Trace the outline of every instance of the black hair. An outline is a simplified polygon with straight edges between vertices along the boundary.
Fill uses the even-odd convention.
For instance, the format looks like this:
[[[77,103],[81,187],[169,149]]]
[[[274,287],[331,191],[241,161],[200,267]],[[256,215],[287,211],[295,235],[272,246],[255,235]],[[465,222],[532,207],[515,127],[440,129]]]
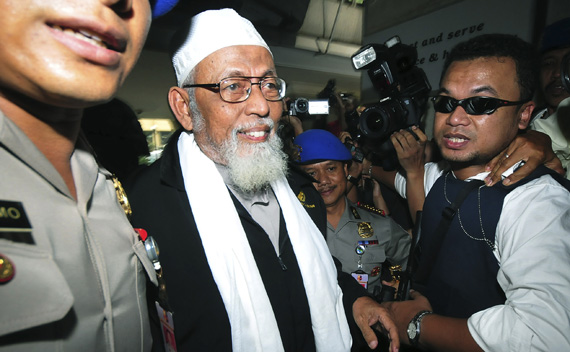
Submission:
[[[113,173],[123,182],[139,167],[139,157],[150,155],[146,137],[138,120],[137,113],[126,103],[116,98],[109,102],[84,109],[81,127],[84,135],[93,149],[99,163],[108,170]]]
[[[464,61],[473,60],[478,58],[497,57],[507,57],[513,59],[516,65],[517,79],[520,90],[520,100],[532,99],[535,90],[538,84],[538,73],[539,65],[538,54],[535,48],[529,43],[513,35],[505,34],[484,34],[460,43],[453,47],[445,61],[441,77],[440,84],[448,69],[451,64],[456,61]]]

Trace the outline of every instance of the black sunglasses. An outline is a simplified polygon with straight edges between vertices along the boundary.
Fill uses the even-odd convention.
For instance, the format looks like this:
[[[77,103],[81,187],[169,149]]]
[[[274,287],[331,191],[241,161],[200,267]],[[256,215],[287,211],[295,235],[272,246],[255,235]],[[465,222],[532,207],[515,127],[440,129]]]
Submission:
[[[520,105],[530,101],[530,99],[514,102],[491,97],[479,96],[472,97],[460,100],[455,99],[449,96],[444,96],[440,95],[433,98],[435,111],[441,113],[451,113],[460,105],[469,115],[476,115],[493,114],[499,107]]]

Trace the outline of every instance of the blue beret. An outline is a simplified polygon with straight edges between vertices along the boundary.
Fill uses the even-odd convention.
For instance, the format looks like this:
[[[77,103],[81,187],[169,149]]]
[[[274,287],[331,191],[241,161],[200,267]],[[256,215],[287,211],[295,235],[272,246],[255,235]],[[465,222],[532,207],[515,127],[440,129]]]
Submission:
[[[165,14],[169,11],[177,4],[179,0],[150,0],[151,4],[152,12],[152,17],[155,18],[159,17]]]
[[[551,50],[570,46],[570,17],[558,21],[551,24],[545,27],[541,43],[540,52],[541,54]]]
[[[294,139],[294,144],[299,146],[300,158],[297,162],[300,164],[308,164],[315,163],[327,160],[346,161],[351,160],[352,156],[350,152],[342,142],[334,135],[326,130],[316,129],[311,129],[300,134]]]

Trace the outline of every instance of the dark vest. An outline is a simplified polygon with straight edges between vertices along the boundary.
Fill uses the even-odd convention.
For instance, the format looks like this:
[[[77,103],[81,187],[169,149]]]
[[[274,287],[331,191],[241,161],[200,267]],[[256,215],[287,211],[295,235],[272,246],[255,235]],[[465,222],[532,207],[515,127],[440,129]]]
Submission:
[[[467,318],[474,313],[505,302],[505,296],[496,279],[499,264],[493,253],[489,243],[494,244],[496,227],[501,214],[504,198],[513,189],[545,174],[552,174],[548,169],[541,167],[528,177],[512,186],[506,187],[499,183],[492,187],[484,187],[471,191],[460,207],[450,225],[430,275],[426,282],[415,282],[414,287],[428,298],[435,312],[445,316]],[[438,179],[426,197],[423,210],[421,237],[418,246],[420,259],[419,266],[425,266],[427,254],[437,249],[431,245],[444,208],[454,201],[458,193],[467,182],[457,179],[449,172]],[[556,180],[566,186],[566,182],[553,175]]]
[[[276,255],[274,248],[268,236],[261,227],[250,215],[237,199],[232,194],[232,198],[236,207],[264,285],[274,312],[285,351],[315,351],[315,345],[310,313],[300,269],[287,232],[285,221],[280,211],[280,225],[279,244],[280,256]]]

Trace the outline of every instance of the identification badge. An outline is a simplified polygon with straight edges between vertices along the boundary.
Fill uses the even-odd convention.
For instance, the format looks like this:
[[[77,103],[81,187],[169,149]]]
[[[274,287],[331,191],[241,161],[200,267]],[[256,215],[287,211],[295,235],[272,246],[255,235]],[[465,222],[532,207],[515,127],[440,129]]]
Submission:
[[[364,273],[365,272],[360,273],[357,271],[351,274],[361,286],[363,286],[366,290],[367,288],[369,279],[368,278],[368,274]]]
[[[362,257],[366,251],[366,247],[360,244],[356,246],[355,251],[358,256],[358,259],[357,270],[351,274],[357,281],[360,285],[367,289],[368,281],[368,274],[366,274],[366,272],[362,270],[363,266],[362,265]]]
[[[164,347],[166,352],[176,352],[177,350],[174,332],[174,327],[172,313],[169,311],[163,309],[157,301],[155,304],[160,322],[163,339],[164,343]]]

